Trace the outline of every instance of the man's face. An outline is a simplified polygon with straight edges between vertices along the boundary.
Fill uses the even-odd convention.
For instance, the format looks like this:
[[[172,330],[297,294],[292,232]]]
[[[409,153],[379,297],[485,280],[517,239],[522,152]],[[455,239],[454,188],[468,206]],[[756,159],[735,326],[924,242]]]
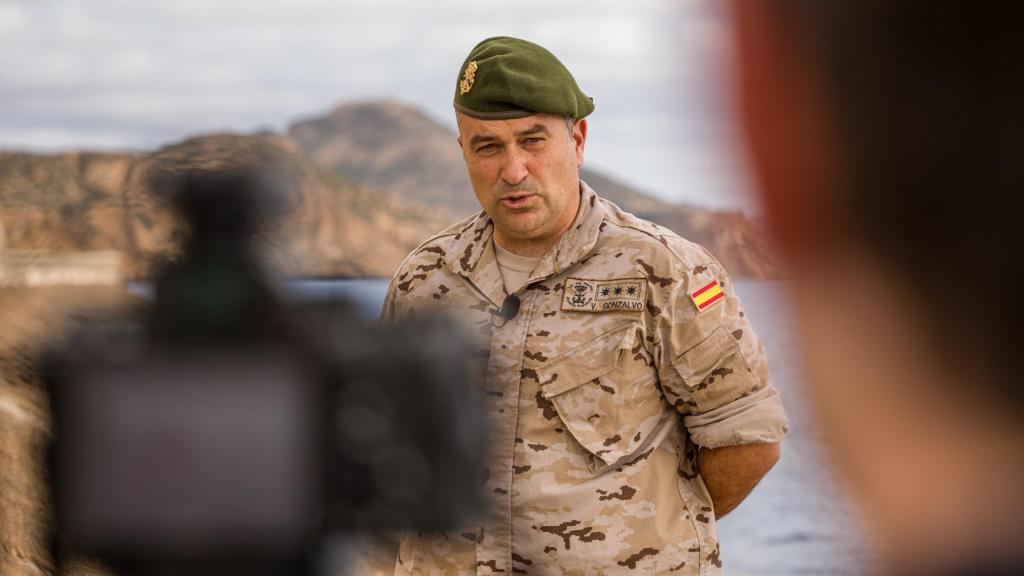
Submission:
[[[585,120],[575,121],[570,132],[563,117],[544,114],[505,120],[483,120],[457,113],[459,137],[470,179],[479,203],[494,222],[497,241],[507,248],[527,245],[547,247],[571,225],[577,211],[579,198],[579,168],[582,164],[587,125]]]

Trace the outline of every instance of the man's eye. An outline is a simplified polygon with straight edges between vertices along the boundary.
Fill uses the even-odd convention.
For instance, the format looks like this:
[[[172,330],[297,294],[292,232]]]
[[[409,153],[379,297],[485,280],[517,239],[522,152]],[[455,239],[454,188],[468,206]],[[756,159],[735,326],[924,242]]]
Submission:
[[[489,154],[493,153],[497,150],[497,146],[494,144],[487,144],[477,148],[476,151],[479,154]]]
[[[528,144],[538,144],[544,142],[545,139],[541,137],[530,137],[525,139],[525,143]]]

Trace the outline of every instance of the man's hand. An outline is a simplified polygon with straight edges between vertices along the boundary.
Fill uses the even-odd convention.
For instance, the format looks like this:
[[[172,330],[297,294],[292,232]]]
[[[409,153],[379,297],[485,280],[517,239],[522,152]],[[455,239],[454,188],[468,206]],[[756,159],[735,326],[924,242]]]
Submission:
[[[755,444],[727,446],[711,449],[701,447],[697,457],[700,472],[711,497],[716,517],[720,519],[742,502],[758,482],[774,465],[778,461],[780,454],[779,443],[760,443]]]

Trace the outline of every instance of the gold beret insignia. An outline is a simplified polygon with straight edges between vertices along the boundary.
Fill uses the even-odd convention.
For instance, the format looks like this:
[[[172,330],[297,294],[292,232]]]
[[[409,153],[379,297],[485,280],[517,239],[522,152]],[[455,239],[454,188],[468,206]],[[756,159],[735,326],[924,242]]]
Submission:
[[[477,65],[476,61],[472,61],[467,64],[463,77],[459,85],[460,91],[460,95],[463,95],[469,92],[473,87],[475,80],[475,74],[477,70]]]

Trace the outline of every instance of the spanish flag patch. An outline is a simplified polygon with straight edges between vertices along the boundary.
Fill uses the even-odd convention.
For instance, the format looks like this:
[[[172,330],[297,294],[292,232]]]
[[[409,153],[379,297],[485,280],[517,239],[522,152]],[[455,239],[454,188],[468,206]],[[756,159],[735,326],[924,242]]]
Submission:
[[[715,280],[712,281],[700,288],[690,293],[690,297],[699,312],[711,307],[715,303],[724,298],[725,294],[718,282]]]

